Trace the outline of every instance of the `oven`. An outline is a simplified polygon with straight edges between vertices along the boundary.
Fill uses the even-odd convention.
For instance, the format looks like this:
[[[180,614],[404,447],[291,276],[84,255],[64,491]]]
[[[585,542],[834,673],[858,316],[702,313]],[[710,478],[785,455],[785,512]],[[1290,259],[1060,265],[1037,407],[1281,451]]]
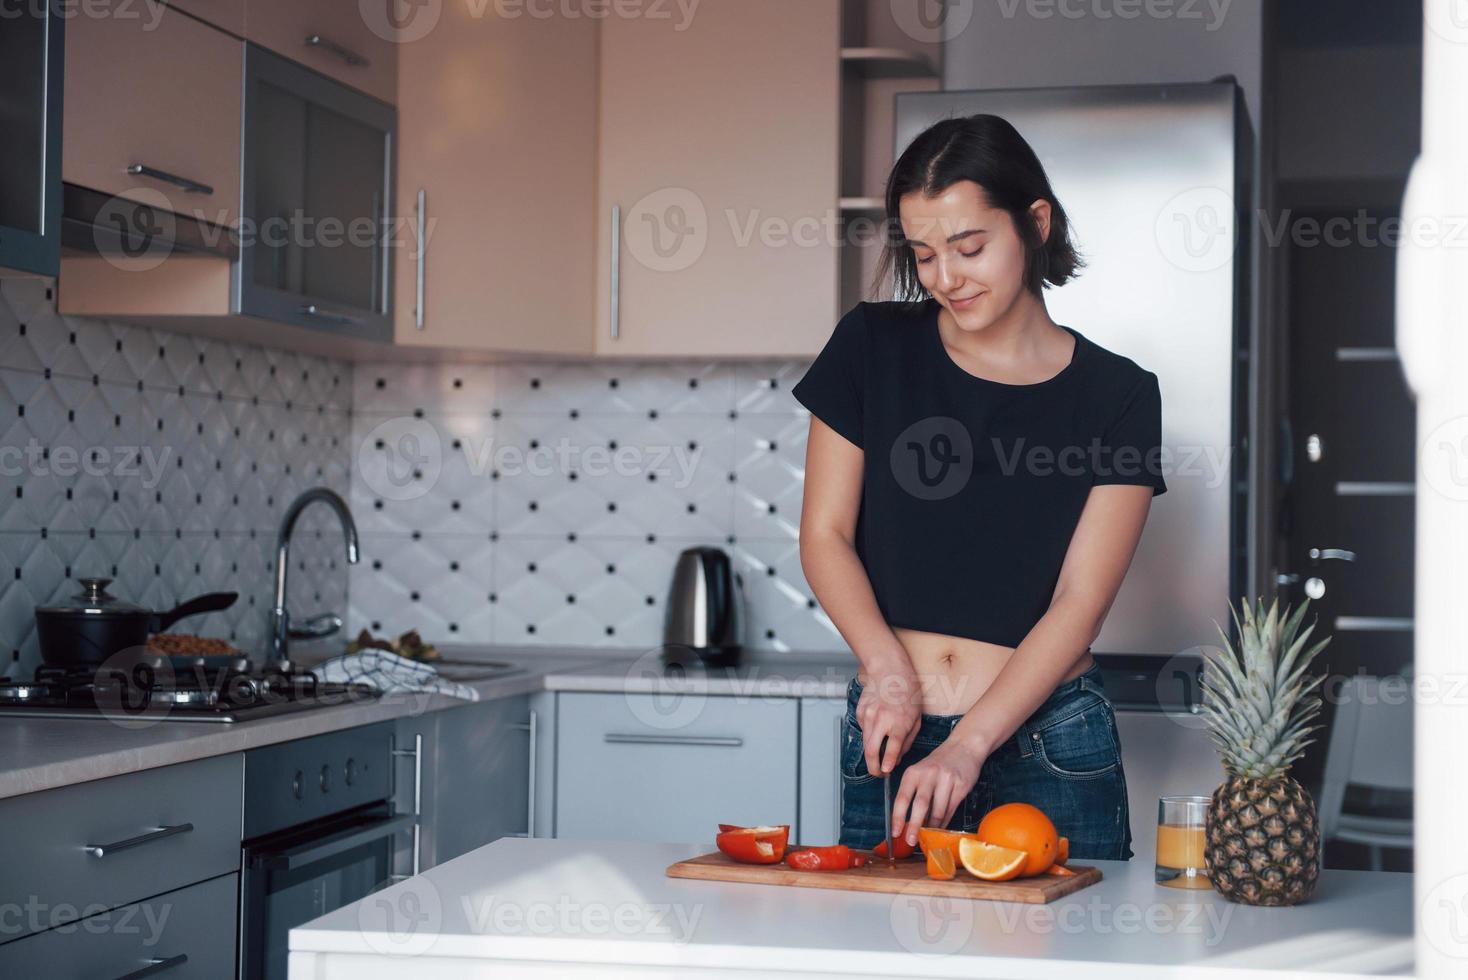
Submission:
[[[287,980],[288,930],[362,898],[391,882],[393,856],[404,834],[411,834],[416,817],[392,811],[392,726],[379,724],[271,746],[246,752],[244,836],[240,882],[239,977],[243,980]]]

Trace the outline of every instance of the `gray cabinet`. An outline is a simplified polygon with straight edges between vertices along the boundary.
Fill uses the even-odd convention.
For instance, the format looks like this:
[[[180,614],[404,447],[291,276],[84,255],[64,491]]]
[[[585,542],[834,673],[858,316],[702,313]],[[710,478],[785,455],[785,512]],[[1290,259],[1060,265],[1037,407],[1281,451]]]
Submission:
[[[6,896],[24,896],[57,913],[38,925],[27,917],[0,918],[0,943],[87,914],[87,910],[109,909],[239,869],[242,802],[242,757],[230,755],[119,776],[0,801],[0,860]]]
[[[563,693],[558,696],[556,762],[556,837],[690,842],[711,840],[719,822],[789,824],[797,835],[797,789],[798,701],[791,699],[642,694]]]
[[[238,874],[228,874],[114,909],[98,912],[88,917],[0,947],[0,976],[11,978],[47,978],[51,980],[88,980],[159,975],[172,980],[218,980],[235,976],[235,945]]]
[[[841,783],[839,767],[842,738],[842,724],[846,709],[846,700],[806,698],[800,701],[800,843],[815,845],[835,843],[839,839],[840,823]]]
[[[540,714],[532,705],[533,695],[471,703],[427,715],[400,719],[395,723],[394,805],[397,812],[418,814],[416,841],[406,832],[395,855],[395,871],[404,875],[427,869],[505,836],[525,836],[533,821],[544,826],[531,804],[532,792],[548,806],[545,792],[536,790],[532,755],[539,752]]]
[[[0,156],[0,267],[49,276],[57,273],[60,249],[61,181],[61,123],[65,18],[57,5],[27,4],[8,12],[0,36],[0,128],[5,134],[5,150]]]

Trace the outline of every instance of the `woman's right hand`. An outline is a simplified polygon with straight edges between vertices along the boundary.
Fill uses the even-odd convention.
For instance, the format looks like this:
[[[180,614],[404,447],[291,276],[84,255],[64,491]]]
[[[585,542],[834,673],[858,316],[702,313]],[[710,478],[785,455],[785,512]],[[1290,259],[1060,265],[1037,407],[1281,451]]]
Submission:
[[[918,733],[921,721],[921,691],[917,676],[910,663],[894,663],[868,669],[856,710],[856,717],[863,735],[864,750],[869,772],[876,776],[894,770],[898,762],[907,751]],[[888,738],[885,757],[879,755],[884,737]]]

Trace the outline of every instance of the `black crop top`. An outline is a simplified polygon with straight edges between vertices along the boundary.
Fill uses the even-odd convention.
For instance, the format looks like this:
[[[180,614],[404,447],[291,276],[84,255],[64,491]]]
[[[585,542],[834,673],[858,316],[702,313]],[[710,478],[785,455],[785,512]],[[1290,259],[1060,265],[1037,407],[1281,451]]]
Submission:
[[[921,304],[861,303],[846,314],[793,393],[803,405],[844,438],[865,451],[863,490],[855,544],[887,624],[1016,647],[1048,609],[1065,554],[1091,486],[1116,483],[1152,486],[1154,495],[1167,491],[1162,464],[1160,391],[1156,375],[1066,327],[1076,340],[1072,362],[1057,375],[1036,384],[1012,385],[975,377],[951,359],[938,332],[939,302],[930,298]]]

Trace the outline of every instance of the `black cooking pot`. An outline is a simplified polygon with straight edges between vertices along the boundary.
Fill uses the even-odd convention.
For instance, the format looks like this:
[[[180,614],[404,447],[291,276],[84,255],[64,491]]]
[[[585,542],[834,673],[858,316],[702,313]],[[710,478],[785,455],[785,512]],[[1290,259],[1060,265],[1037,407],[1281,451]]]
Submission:
[[[212,593],[193,598],[165,612],[158,613],[116,598],[105,591],[112,579],[102,578],[81,578],[83,590],[68,604],[36,608],[36,620],[41,656],[46,664],[59,667],[98,666],[118,653],[135,647],[141,656],[149,634],[163,631],[184,617],[230,608],[238,597],[236,592]]]

